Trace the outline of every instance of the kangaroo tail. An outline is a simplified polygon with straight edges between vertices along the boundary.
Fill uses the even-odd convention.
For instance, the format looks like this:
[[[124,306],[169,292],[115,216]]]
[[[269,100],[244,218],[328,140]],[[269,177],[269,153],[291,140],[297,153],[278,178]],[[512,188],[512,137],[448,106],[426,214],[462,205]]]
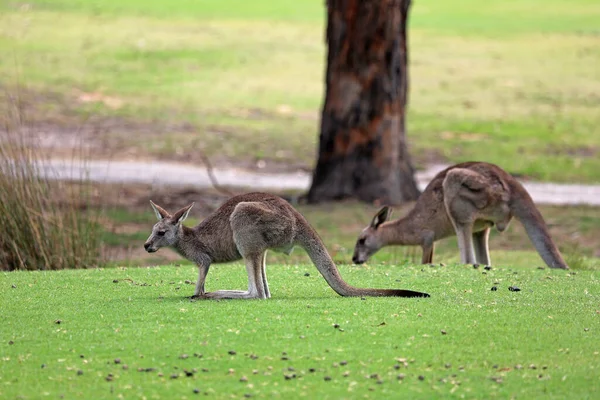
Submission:
[[[335,264],[326,249],[322,241],[314,229],[304,220],[299,220],[299,230],[296,241],[307,253],[317,268],[331,288],[337,293],[342,296],[354,296],[397,297],[430,297],[428,293],[397,289],[376,289],[356,288],[346,283],[341,276]]]
[[[523,224],[528,235],[544,262],[551,268],[569,269],[560,252],[550,236],[547,226],[541,214],[535,205],[531,197],[520,183],[516,182],[511,189],[515,195],[512,200],[510,208],[514,216]]]

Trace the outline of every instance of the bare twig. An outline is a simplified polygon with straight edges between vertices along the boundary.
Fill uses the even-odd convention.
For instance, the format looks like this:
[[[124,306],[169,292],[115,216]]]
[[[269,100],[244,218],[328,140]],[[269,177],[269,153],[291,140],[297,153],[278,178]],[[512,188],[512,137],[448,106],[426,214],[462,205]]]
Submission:
[[[215,189],[220,193],[229,196],[233,196],[237,194],[220,185],[214,174],[214,170],[212,165],[209,159],[206,155],[202,150],[198,149],[198,152],[206,168],[209,178],[214,189]]]

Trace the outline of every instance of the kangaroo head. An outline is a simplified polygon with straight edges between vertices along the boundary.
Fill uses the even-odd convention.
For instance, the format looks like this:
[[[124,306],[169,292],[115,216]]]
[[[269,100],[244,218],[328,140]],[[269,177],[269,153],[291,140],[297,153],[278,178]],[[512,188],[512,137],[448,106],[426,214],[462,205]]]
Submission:
[[[187,217],[194,203],[191,204],[179,210],[172,215],[161,207],[150,201],[150,203],[159,221],[153,226],[152,232],[144,245],[145,250],[150,253],[155,252],[162,247],[174,246],[177,242],[181,224]]]
[[[379,227],[387,220],[388,220],[391,214],[391,207],[385,206],[377,212],[369,226],[364,229],[359,236],[356,243],[352,260],[356,264],[361,264],[365,262],[384,245]]]

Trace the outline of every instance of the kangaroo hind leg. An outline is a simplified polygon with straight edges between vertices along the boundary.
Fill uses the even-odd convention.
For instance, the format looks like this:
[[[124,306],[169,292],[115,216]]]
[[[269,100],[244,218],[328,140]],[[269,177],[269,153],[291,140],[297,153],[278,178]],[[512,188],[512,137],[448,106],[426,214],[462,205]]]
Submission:
[[[216,299],[264,299],[268,298],[268,288],[265,290],[266,277],[263,277],[263,271],[264,251],[262,254],[244,255],[248,277],[248,291],[232,290],[222,290],[206,293],[201,297]]]
[[[248,277],[248,298],[252,298],[265,299],[269,297],[268,292],[268,288],[266,285],[266,276],[264,271],[266,251],[261,252],[263,253],[255,254],[248,254],[244,255]]]
[[[476,263],[475,251],[473,243],[473,225],[479,210],[485,207],[487,203],[487,195],[485,189],[485,178],[476,172],[462,168],[456,168],[449,171],[443,181],[444,199],[444,203],[447,214],[453,225],[457,236],[459,249],[460,253],[461,263]]]
[[[460,254],[461,263],[466,264],[473,264],[477,262],[476,260],[474,248],[472,238],[472,226],[468,224],[464,224],[458,225],[457,223],[456,228],[456,232],[458,241],[458,245]]]
[[[265,298],[270,298],[271,296],[268,284],[266,273],[266,253],[265,251],[262,258],[260,272],[261,270],[261,277],[263,288],[264,288]]]
[[[233,232],[233,238],[239,252],[245,258],[248,277],[248,292],[251,298],[270,298],[270,293],[266,273],[266,249],[272,249],[276,250],[285,249],[291,250],[294,231],[294,220],[283,210],[276,210],[261,202],[242,202],[237,205],[230,218],[230,222]]]
[[[290,251],[293,245],[294,227],[295,222],[292,216],[288,215],[285,209],[281,210],[276,210],[261,202],[241,202],[235,208],[230,217],[230,222],[233,232],[233,239],[241,255],[245,257],[246,254],[262,254],[264,250],[271,249],[278,251]]]
[[[489,227],[477,232],[474,232],[472,237],[474,246],[476,262],[485,265],[491,265],[491,261],[489,253],[489,247],[488,243],[490,231]]]

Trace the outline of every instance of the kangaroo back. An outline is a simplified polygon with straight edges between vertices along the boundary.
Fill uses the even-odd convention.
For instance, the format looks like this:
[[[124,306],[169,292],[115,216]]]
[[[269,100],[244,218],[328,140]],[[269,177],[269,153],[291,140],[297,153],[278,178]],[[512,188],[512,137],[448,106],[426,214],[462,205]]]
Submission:
[[[516,180],[510,182],[511,190],[513,194],[510,204],[511,213],[523,224],[528,235],[544,262],[551,268],[556,268],[569,269],[557,247],[552,240],[545,222],[541,214],[535,205],[532,199],[523,186]]]
[[[394,289],[374,289],[356,288],[346,283],[341,276],[335,264],[326,249],[322,241],[316,232],[304,218],[298,212],[298,229],[295,242],[305,250],[317,268],[331,288],[337,293],[342,296],[354,296],[401,297],[430,297],[430,294],[408,290]]]

